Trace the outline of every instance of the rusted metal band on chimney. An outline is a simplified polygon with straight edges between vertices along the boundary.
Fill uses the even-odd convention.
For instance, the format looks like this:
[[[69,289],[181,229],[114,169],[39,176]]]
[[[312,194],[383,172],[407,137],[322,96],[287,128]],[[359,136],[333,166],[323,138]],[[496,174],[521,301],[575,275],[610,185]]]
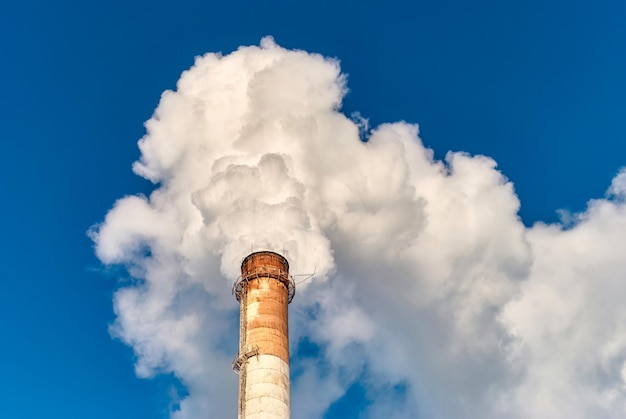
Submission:
[[[287,260],[279,254],[268,251],[262,251],[249,254],[243,261],[241,267],[242,274],[235,283],[233,289],[233,293],[236,297],[238,301],[241,301],[241,296],[250,281],[259,278],[272,278],[277,280],[287,289],[288,297],[288,304],[292,301],[295,295],[295,283],[293,279],[289,274],[289,264]]]
[[[280,254],[268,251],[261,251],[250,254],[242,261],[241,268],[242,276],[246,276],[264,272],[277,279],[279,279],[284,282],[288,282],[289,265],[288,261]]]

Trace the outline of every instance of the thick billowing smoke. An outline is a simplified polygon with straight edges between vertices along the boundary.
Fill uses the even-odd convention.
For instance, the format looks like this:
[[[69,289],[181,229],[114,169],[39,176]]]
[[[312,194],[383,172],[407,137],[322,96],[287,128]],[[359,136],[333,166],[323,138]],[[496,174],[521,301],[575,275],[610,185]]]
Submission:
[[[346,86],[337,61],[307,52],[284,50],[267,37],[259,47],[243,47],[228,55],[206,54],[182,75],[175,91],[165,91],[140,143],[141,159],[133,170],[157,185],[151,195],[123,197],[91,233],[102,263],[125,265],[133,281],[115,293],[113,335],[134,347],[137,374],[143,378],[167,371],[176,374],[188,391],[172,418],[235,417],[237,380],[229,367],[237,349],[238,305],[230,291],[242,258],[252,251],[270,249],[287,255],[294,275],[316,272],[314,279],[300,286],[291,309],[292,369],[292,416],[297,419],[319,418],[357,382],[365,395],[360,418],[622,418],[626,410],[626,170],[615,178],[604,199],[590,201],[586,212],[568,215],[566,223],[525,228],[517,215],[520,204],[511,183],[497,171],[491,158],[450,152],[441,162],[420,142],[417,126],[404,123],[385,124],[367,132],[367,142],[359,138],[368,125],[362,118],[350,119],[339,111]]]

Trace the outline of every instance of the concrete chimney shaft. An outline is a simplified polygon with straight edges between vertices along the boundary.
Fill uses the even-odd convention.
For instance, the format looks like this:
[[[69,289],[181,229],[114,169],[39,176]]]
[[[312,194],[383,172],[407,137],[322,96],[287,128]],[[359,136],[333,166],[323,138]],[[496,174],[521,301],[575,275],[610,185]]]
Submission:
[[[239,419],[290,419],[289,349],[288,332],[288,305],[295,293],[295,284],[289,274],[289,264],[283,256],[273,252],[264,251],[251,254],[244,259],[241,268],[242,275],[235,285],[234,293],[240,302],[240,338],[239,353],[233,364],[233,369],[239,373]]]

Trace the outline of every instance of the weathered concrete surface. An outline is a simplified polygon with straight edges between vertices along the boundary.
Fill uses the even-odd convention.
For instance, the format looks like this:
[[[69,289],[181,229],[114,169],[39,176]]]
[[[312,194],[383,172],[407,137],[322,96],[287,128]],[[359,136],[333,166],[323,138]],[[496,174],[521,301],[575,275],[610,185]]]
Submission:
[[[246,341],[248,345],[254,344],[258,345],[259,354],[270,354],[280,357],[284,362],[289,363],[288,321],[288,313],[287,290],[283,284],[272,278],[259,278],[249,282],[246,299],[247,311]]]
[[[288,338],[289,268],[288,262],[281,256],[272,252],[257,252],[248,256],[242,264],[242,284],[240,300],[240,356],[243,356],[240,369],[239,404],[239,419],[290,419],[289,344]]]
[[[289,376],[289,366],[281,359],[272,355],[260,355],[249,359],[246,367],[247,373],[245,397],[245,419],[255,418],[262,419],[278,418],[285,419],[290,417]]]

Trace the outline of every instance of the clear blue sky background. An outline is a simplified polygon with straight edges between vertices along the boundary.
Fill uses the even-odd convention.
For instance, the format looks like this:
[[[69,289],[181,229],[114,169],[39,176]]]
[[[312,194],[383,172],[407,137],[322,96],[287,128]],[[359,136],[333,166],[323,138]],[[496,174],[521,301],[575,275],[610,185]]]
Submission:
[[[523,0],[515,1],[310,1],[221,2],[213,1],[60,2],[26,1],[0,3],[0,82],[0,230],[2,238],[0,308],[0,416],[8,418],[164,418],[168,409],[171,376],[144,381],[134,378],[132,350],[108,336],[107,325],[114,319],[110,299],[117,285],[115,273],[103,273],[85,231],[101,219],[116,199],[124,195],[150,191],[150,184],[132,174],[130,165],[138,156],[137,143],[162,91],[174,87],[180,73],[193,63],[194,56],[211,51],[229,52],[242,44],[257,44],[263,35],[273,35],[282,46],[313,51],[340,59],[351,90],[345,101],[345,113],[360,111],[373,125],[400,120],[420,123],[423,142],[442,158],[449,149],[492,156],[515,185],[522,202],[521,218],[528,226],[537,220],[556,221],[555,209],[583,210],[587,199],[602,196],[613,175],[626,161],[626,2],[618,0],[596,2]],[[328,419],[358,417],[345,400],[330,410]],[[357,388],[346,399],[363,402]]]

